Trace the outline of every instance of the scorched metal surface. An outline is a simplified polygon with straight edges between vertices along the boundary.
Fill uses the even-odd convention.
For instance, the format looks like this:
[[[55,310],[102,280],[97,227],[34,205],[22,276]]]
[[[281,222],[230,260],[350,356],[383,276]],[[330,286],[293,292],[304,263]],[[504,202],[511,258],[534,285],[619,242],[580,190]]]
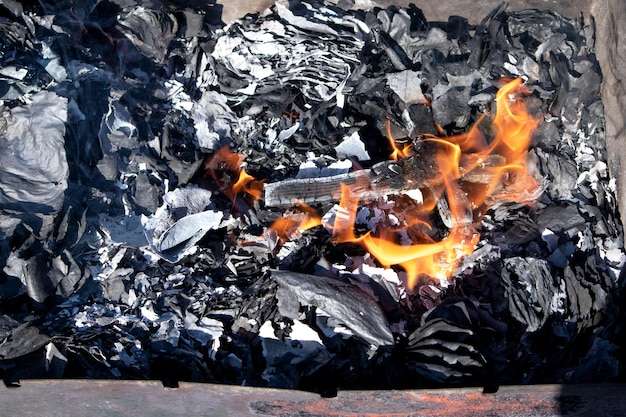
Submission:
[[[322,398],[315,394],[298,391],[196,384],[182,384],[176,389],[163,388],[158,382],[84,381],[79,380],[57,381],[38,380],[25,382],[20,388],[0,388],[0,416],[34,416],[67,417],[88,415],[92,417],[124,415],[176,416],[196,416],[219,417],[228,416],[335,417],[486,417],[490,416],[507,417],[581,417],[585,416],[614,417],[626,415],[626,385],[584,385],[572,386],[562,385],[518,386],[502,387],[496,394],[484,394],[477,388],[407,391],[341,391],[336,398]]]

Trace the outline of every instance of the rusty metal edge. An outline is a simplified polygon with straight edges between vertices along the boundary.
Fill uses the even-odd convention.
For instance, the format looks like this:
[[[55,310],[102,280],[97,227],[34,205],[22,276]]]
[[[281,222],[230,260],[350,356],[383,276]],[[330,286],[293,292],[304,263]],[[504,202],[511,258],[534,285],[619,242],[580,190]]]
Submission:
[[[298,391],[208,384],[181,383],[178,388],[165,388],[159,381],[73,380],[26,380],[17,388],[0,387],[0,416],[34,416],[67,417],[88,415],[92,417],[107,416],[147,415],[154,416],[245,416],[320,417],[324,416],[403,417],[439,416],[472,417],[498,416],[507,417],[531,417],[626,416],[626,384],[503,386],[494,394],[483,394],[480,388],[467,388],[387,391],[340,391],[336,398],[323,398],[314,393]]]

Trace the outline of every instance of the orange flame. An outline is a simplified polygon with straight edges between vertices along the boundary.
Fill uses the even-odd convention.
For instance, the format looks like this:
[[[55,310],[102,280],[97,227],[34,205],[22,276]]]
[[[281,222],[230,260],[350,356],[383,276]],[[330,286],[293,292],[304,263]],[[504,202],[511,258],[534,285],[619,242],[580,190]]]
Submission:
[[[499,90],[496,96],[496,116],[493,121],[493,125],[497,132],[491,148],[493,152],[504,155],[509,163],[520,163],[531,142],[532,135],[539,122],[539,119],[533,119],[530,115],[523,101],[518,99],[519,95],[525,91],[522,85],[522,80],[518,78],[508,83]]]
[[[263,181],[256,179],[241,168],[245,158],[242,154],[232,152],[228,147],[223,147],[214,153],[206,162],[205,167],[207,171],[224,194],[232,200],[234,204],[238,194],[245,194],[252,198],[255,202],[262,197],[263,189]],[[283,243],[295,237],[298,232],[308,230],[321,224],[321,220],[314,209],[302,202],[298,202],[299,212],[277,219],[267,230],[275,233]],[[236,177],[236,181],[232,181]]]
[[[473,227],[475,210],[489,201],[508,200],[527,202],[529,191],[539,189],[538,181],[528,173],[525,155],[539,121],[531,116],[520,96],[525,91],[519,78],[503,86],[496,95],[495,115],[491,121],[492,138],[490,143],[481,126],[487,121],[484,114],[468,133],[446,138],[429,138],[424,140],[435,141],[443,145],[435,158],[441,177],[440,185],[432,187],[436,198],[445,199],[452,218],[446,236],[439,241],[416,242],[410,245],[397,244],[397,230],[378,230],[376,236],[369,232],[357,237],[353,231],[360,199],[350,186],[342,185],[339,206],[332,229],[333,241],[337,243],[350,242],[360,244],[368,251],[385,267],[399,265],[406,271],[409,287],[413,289],[422,273],[444,281],[452,274],[461,257],[472,253],[480,235]],[[473,153],[474,166],[463,166],[463,174],[478,168],[484,169],[491,179],[486,185],[467,184],[463,181],[460,165],[461,154],[469,152]],[[398,149],[392,137],[388,120],[387,125],[388,138],[393,149],[392,159],[410,156],[411,148]],[[486,169],[482,164],[491,155],[498,155],[507,161],[504,165]]]
[[[263,180],[256,180],[253,176],[249,175],[246,171],[242,169],[239,174],[239,178],[232,186],[232,190],[234,194],[244,193],[251,196],[255,202],[261,198],[263,189]]]
[[[268,231],[274,231],[283,243],[294,238],[299,232],[311,229],[322,224],[321,219],[313,208],[300,201],[298,207],[300,211],[291,215],[283,217],[278,219],[269,227]]]
[[[224,194],[231,199],[234,203],[238,194],[245,194],[249,196],[256,202],[262,196],[263,184],[263,180],[257,180],[252,176],[245,172],[241,167],[245,158],[243,155],[233,152],[226,146],[215,152],[207,161],[205,165],[207,171]],[[238,179],[234,180],[235,176]]]
[[[387,137],[390,144],[392,148],[392,152],[390,156],[390,159],[397,161],[397,160],[408,157],[412,155],[412,146],[409,144],[404,144],[401,150],[397,145],[391,131],[391,126],[390,121],[388,118],[386,122],[386,127]]]

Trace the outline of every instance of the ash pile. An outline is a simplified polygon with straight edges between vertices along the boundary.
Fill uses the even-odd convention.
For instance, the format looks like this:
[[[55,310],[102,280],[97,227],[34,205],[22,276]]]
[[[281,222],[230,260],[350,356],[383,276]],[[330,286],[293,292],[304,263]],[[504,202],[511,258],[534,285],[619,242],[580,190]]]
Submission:
[[[622,226],[616,206],[615,183],[608,173],[600,86],[602,75],[594,54],[595,28],[589,16],[570,19],[548,11],[496,9],[477,26],[457,15],[444,22],[428,22],[418,7],[357,10],[347,1],[326,4],[315,0],[279,2],[260,15],[248,15],[228,26],[222,24],[216,4],[124,0],[52,1],[4,1],[0,6],[0,80],[2,100],[0,171],[0,373],[8,385],[25,378],[113,378],[208,382],[305,389],[328,393],[338,389],[613,381],[623,379],[624,281],[619,275],[625,261]],[[504,131],[498,116],[514,123]]]

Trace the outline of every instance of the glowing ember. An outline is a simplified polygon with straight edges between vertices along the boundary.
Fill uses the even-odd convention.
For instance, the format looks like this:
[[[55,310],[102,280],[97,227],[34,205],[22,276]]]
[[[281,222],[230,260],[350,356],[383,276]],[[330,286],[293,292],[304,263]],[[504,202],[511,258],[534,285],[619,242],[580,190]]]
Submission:
[[[440,204],[446,203],[450,214],[448,235],[439,241],[426,240],[409,245],[399,244],[399,232],[415,224],[423,225],[422,220],[408,221],[403,229],[390,230],[379,227],[375,236],[370,232],[360,236],[355,235],[354,226],[360,199],[350,186],[342,185],[342,194],[332,232],[334,243],[350,242],[360,244],[368,251],[385,267],[399,265],[407,272],[408,287],[414,287],[421,274],[439,278],[444,285],[462,256],[472,253],[479,237],[473,225],[479,210],[484,204],[504,200],[529,202],[529,196],[540,187],[537,180],[528,173],[525,164],[525,155],[536,127],[539,121],[531,116],[520,97],[525,91],[519,78],[508,83],[499,90],[496,97],[496,113],[491,122],[492,138],[487,138],[481,129],[483,116],[467,134],[444,138],[429,138],[424,140],[436,142],[440,146],[435,159],[441,176],[440,183],[432,186],[430,190]],[[472,164],[463,167],[464,173],[480,167],[484,169],[484,160],[491,155],[499,155],[506,161],[505,165],[490,168],[490,182],[481,185],[467,184],[458,180],[462,177],[460,157],[470,152]],[[387,127],[389,139],[393,149],[393,158],[409,157],[413,151],[409,145],[399,150],[392,137],[388,122]],[[415,218],[422,219],[423,209],[417,208]]]

